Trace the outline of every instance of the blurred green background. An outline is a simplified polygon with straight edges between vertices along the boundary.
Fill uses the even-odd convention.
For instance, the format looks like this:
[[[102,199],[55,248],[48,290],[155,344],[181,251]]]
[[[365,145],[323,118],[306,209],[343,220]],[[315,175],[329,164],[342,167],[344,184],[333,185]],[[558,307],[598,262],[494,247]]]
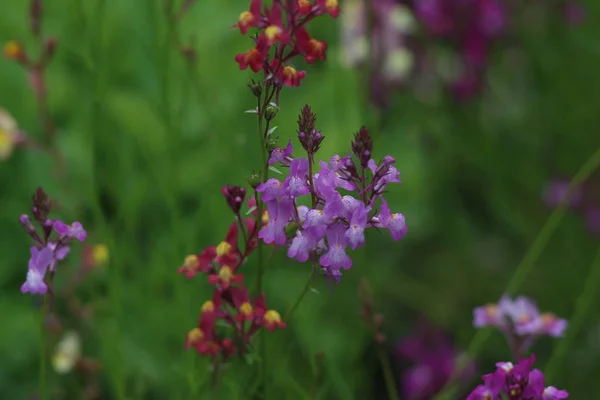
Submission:
[[[109,265],[94,273],[77,292],[96,309],[93,321],[81,331],[84,353],[102,361],[102,399],[190,399],[189,379],[203,385],[194,398],[205,398],[210,373],[206,361],[183,349],[186,332],[194,326],[201,305],[212,293],[201,277],[189,280],[176,273],[185,256],[222,241],[232,217],[218,189],[225,184],[244,184],[259,161],[253,115],[242,113],[255,105],[246,84],[252,73],[239,70],[232,57],[252,44],[232,27],[247,1],[198,1],[176,30],[178,36],[196,50],[197,60],[190,65],[169,41],[161,2],[59,0],[45,3],[44,33],[58,38],[57,53],[48,70],[48,100],[68,169],[67,180],[57,181],[49,155],[17,148],[11,158],[0,163],[0,221],[2,265],[0,272],[0,399],[29,399],[37,389],[39,340],[37,301],[18,290],[25,277],[30,241],[18,224],[18,215],[29,212],[31,195],[40,184],[60,204],[55,215],[70,220],[81,220],[89,232],[89,244],[106,243],[110,253]],[[297,115],[302,105],[310,103],[326,138],[320,155],[347,154],[352,134],[365,122],[375,137],[375,156],[394,155],[404,184],[393,187],[387,197],[394,210],[405,213],[410,234],[395,244],[387,234],[369,232],[366,247],[354,253],[354,266],[331,291],[322,279],[304,301],[286,329],[269,335],[273,388],[280,398],[305,398],[313,382],[315,352],[324,352],[324,382],[319,399],[383,399],[381,374],[368,329],[359,317],[358,284],[363,277],[369,279],[377,308],[385,315],[384,327],[391,353],[396,340],[411,332],[416,316],[423,315],[451,332],[460,347],[466,348],[473,335],[472,308],[500,298],[517,265],[551,212],[541,198],[546,183],[558,176],[572,176],[600,144],[599,13],[600,3],[589,0],[586,23],[574,28],[556,22],[542,28],[522,23],[510,42],[499,45],[488,74],[486,91],[476,100],[462,105],[443,99],[424,103],[407,90],[398,93],[387,111],[381,112],[368,105],[363,71],[344,68],[340,55],[340,21],[320,17],[309,30],[329,44],[327,62],[307,66],[307,76],[300,88],[284,89],[276,122],[281,139],[295,136]],[[539,259],[520,292],[535,299],[541,309],[569,319],[583,287],[599,239],[589,235],[581,218],[569,213]],[[593,379],[600,370],[600,295],[552,385],[569,390],[575,400],[600,396],[600,384]],[[33,93],[23,70],[15,62],[0,60],[0,103],[34,139],[44,140]],[[282,311],[290,306],[301,291],[310,267],[290,261],[278,253],[264,277],[270,305]],[[30,52],[35,48],[28,29],[28,1],[4,1],[0,13],[0,43],[19,38]],[[218,399],[245,399],[258,367],[233,366],[225,375]],[[477,361],[484,372],[493,368],[493,363],[510,357],[501,335],[495,332]],[[66,390],[67,398],[80,399],[79,384],[72,376],[60,376],[49,370],[50,386]],[[543,338],[534,348],[540,368],[547,361],[556,340]],[[78,266],[80,249],[77,245],[60,269],[73,270]],[[255,267],[251,262],[243,268],[252,283]],[[62,324],[74,329],[76,321],[67,317]],[[510,62],[509,51],[518,52],[518,62]]]

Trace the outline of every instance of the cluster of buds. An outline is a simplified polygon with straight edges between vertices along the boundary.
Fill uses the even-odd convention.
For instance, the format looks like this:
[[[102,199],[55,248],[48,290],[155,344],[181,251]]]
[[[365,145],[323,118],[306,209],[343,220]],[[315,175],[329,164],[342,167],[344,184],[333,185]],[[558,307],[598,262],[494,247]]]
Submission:
[[[6,43],[4,47],[4,56],[19,63],[29,72],[31,85],[39,98],[45,96],[45,80],[43,74],[47,66],[50,62],[55,52],[57,43],[53,37],[47,38],[42,37],[41,24],[43,17],[43,9],[41,0],[32,0],[30,6],[30,25],[31,31],[35,39],[40,44],[41,52],[36,58],[27,53],[24,47],[19,41],[13,40]]]
[[[568,207],[582,218],[586,223],[588,231],[593,235],[600,236],[600,198],[597,189],[599,182],[600,175],[596,174],[579,187],[575,188],[568,202]],[[567,192],[570,183],[568,180],[558,179],[551,182],[545,189],[544,198],[546,204],[552,207],[556,207],[566,198]]]
[[[286,327],[278,311],[267,309],[264,295],[260,295],[251,300],[249,293],[243,282],[244,278],[239,269],[258,246],[258,231],[255,218],[242,218],[241,212],[246,190],[237,186],[226,186],[221,191],[237,220],[231,224],[225,239],[216,246],[210,246],[197,255],[188,255],[178,272],[190,278],[199,273],[206,275],[210,284],[214,286],[213,298],[202,305],[198,326],[188,332],[186,339],[186,348],[194,347],[201,355],[210,355],[216,359],[220,354],[225,360],[235,354],[244,355],[255,333],[262,327],[270,330]],[[227,337],[219,331],[218,321],[223,321],[233,329],[233,338],[229,328]],[[251,199],[248,203],[248,208],[256,214],[255,201]],[[243,236],[243,251],[238,245],[240,230]]]
[[[405,398],[415,400],[424,400],[434,398],[447,383],[455,375],[457,362],[467,356],[457,350],[450,337],[440,329],[430,324],[425,319],[417,323],[417,328],[413,334],[403,339],[397,346],[397,354],[402,361],[408,362],[410,366],[402,373],[402,391]],[[456,378],[461,383],[468,383],[474,375],[476,366],[473,361],[469,361]]]
[[[73,239],[83,242],[86,238],[87,234],[80,222],[74,222],[70,226],[59,220],[50,219],[51,202],[42,188],[38,188],[32,198],[33,202],[32,214],[34,219],[39,225],[40,230],[33,224],[29,216],[25,214],[20,216],[20,221],[26,233],[34,240],[34,245],[30,249],[31,254],[26,281],[21,288],[22,293],[45,294],[51,287],[51,283],[56,270],[57,263],[65,258],[70,250],[69,246]]]
[[[309,0],[274,0],[270,8],[263,4],[262,0],[251,0],[249,10],[242,12],[236,25],[242,34],[246,34],[250,28],[257,28],[260,32],[253,37],[256,46],[244,53],[236,54],[235,59],[242,71],[248,67],[254,72],[264,71],[265,79],[270,78],[276,85],[299,86],[306,73],[302,71],[298,71],[289,64],[290,59],[298,55],[302,55],[307,63],[312,63],[318,60],[325,60],[326,43],[310,37],[305,27],[307,23],[316,17],[326,13],[334,17],[339,16],[339,7],[336,0],[317,0],[313,2]]]
[[[558,317],[551,313],[540,313],[535,303],[531,300],[522,296],[517,297],[514,301],[505,296],[496,304],[490,304],[474,309],[474,326],[479,328],[489,326],[493,326],[499,329],[506,337],[516,359],[519,359],[524,352],[528,349],[539,336],[546,335],[554,337],[559,337],[563,335],[567,325],[567,321]]]
[[[530,370],[535,361],[535,357],[533,354],[528,358],[520,359],[516,365],[510,362],[500,362],[495,364],[497,368],[495,372],[482,376],[483,384],[478,386],[467,398],[467,400],[494,400],[504,398],[511,400],[559,400],[568,398],[570,396],[566,391],[557,389],[552,386],[545,387],[545,379],[543,373],[537,369]]]
[[[305,105],[299,120],[299,138],[308,158],[292,158],[293,147],[290,140],[285,148],[276,148],[271,153],[269,162],[290,169],[284,181],[272,178],[256,187],[266,205],[269,217],[267,225],[259,231],[259,236],[266,244],[285,245],[289,243],[288,256],[302,262],[309,260],[318,261],[325,275],[339,282],[342,269],[350,269],[353,260],[346,252],[349,246],[353,251],[365,244],[364,230],[368,228],[387,229],[395,241],[401,239],[407,232],[405,217],[398,213],[392,213],[382,195],[390,183],[400,183],[398,170],[394,167],[395,159],[386,155],[379,164],[372,158],[373,142],[367,129],[363,126],[355,136],[351,144],[352,154],[342,157],[336,154],[327,162],[321,161],[319,171],[312,172],[314,155],[324,136],[314,128],[315,117],[309,107]],[[299,198],[308,195],[311,199],[311,207],[299,204]],[[291,240],[286,236],[290,227],[296,227],[295,234]],[[338,189],[342,189],[349,194],[342,195]]]

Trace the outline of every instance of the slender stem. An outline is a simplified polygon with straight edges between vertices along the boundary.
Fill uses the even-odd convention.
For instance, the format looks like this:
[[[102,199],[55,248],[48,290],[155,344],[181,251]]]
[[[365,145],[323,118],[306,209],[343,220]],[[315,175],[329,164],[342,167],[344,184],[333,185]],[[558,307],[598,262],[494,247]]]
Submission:
[[[545,375],[548,382],[553,382],[560,367],[564,365],[563,361],[569,347],[574,338],[582,326],[585,318],[591,308],[594,297],[600,286],[600,247],[592,264],[582,292],[577,301],[574,314],[570,322],[564,338],[557,343],[553,353],[546,367],[546,371]]]
[[[389,400],[399,400],[396,385],[395,379],[392,371],[391,364],[389,360],[384,351],[383,346],[378,345],[378,356],[383,373],[387,392]]]
[[[520,288],[533,267],[535,262],[549,241],[565,214],[571,197],[576,188],[583,182],[589,178],[600,166],[600,148],[598,148],[582,166],[570,182],[567,193],[558,206],[552,212],[519,265],[517,266],[516,271],[508,285],[506,292],[513,294]],[[466,360],[458,364],[452,377],[433,400],[437,400],[452,399],[452,395],[457,377],[461,375],[467,364]],[[491,329],[480,329],[474,336],[468,348],[467,352],[472,358],[477,356],[490,336],[492,331]]]
[[[41,308],[40,315],[40,340],[39,367],[40,371],[39,382],[39,390],[40,400],[48,400],[47,389],[47,376],[46,353],[46,313],[48,297],[47,295],[44,295],[43,304]]]
[[[309,276],[302,291],[292,306],[286,313],[284,317],[284,320],[289,320],[302,301],[305,295],[307,294],[311,287],[311,285],[314,275],[316,269],[313,265],[313,267]]]

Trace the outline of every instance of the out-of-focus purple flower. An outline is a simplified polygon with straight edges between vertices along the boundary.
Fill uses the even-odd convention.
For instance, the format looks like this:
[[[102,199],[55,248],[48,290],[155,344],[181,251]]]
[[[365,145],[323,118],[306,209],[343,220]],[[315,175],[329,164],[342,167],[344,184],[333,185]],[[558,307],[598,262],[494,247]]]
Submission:
[[[564,9],[564,15],[567,22],[572,25],[579,25],[585,20],[586,16],[585,10],[579,2],[572,0],[567,0]]]
[[[60,235],[65,237],[72,238],[76,239],[81,242],[85,241],[86,237],[87,237],[87,233],[80,222],[74,222],[70,225],[68,225],[63,222],[59,220],[55,220],[53,224],[54,231]]]
[[[488,304],[483,306],[475,308],[474,311],[474,327],[479,328],[489,326],[494,326],[500,328],[504,328],[506,324],[504,319],[504,315],[501,313],[496,304]]]
[[[443,332],[425,321],[421,321],[412,335],[404,339],[398,344],[397,351],[400,358],[411,363],[411,367],[402,374],[402,385],[403,397],[412,400],[426,400],[435,396],[454,374],[458,358],[462,356],[457,350],[448,336]],[[467,382],[474,373],[474,363],[469,363],[458,378],[460,382]]]
[[[490,374],[483,375],[482,379],[484,383],[476,387],[474,391],[470,393],[466,400],[495,400],[499,399],[499,396],[502,391],[505,381],[506,373],[500,369],[495,372]]]
[[[566,198],[567,192],[570,182],[562,180],[557,180],[552,182],[548,185],[544,191],[544,199],[547,205],[554,207],[559,205],[562,201],[562,200]],[[577,207],[581,203],[582,197],[582,191],[580,187],[574,189],[569,200],[569,205],[572,207]]]
[[[21,293],[44,294],[47,292],[47,286],[44,279],[47,269],[54,260],[54,253],[50,248],[46,247],[39,251],[34,245],[30,249],[31,256],[29,262],[28,271],[26,281],[21,288]]]
[[[600,235],[600,208],[592,207],[587,210],[586,216],[587,226],[589,231],[594,235]]]

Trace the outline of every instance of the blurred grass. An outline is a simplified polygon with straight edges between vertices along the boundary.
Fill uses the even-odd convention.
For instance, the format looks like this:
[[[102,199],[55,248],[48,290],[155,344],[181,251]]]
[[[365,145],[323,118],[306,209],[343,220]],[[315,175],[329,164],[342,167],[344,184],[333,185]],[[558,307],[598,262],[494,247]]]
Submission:
[[[91,242],[107,242],[112,258],[106,274],[88,288],[87,296],[95,298],[96,320],[83,339],[86,351],[104,364],[103,398],[189,398],[188,375],[198,382],[210,380],[206,362],[183,350],[184,335],[195,322],[201,304],[211,293],[200,279],[189,281],[174,272],[185,256],[220,240],[232,219],[218,189],[226,183],[243,183],[258,162],[252,116],[243,113],[254,101],[245,84],[252,74],[239,71],[232,56],[250,46],[250,41],[231,28],[245,2],[199,2],[178,28],[184,41],[191,37],[199,58],[192,69],[165,41],[167,31],[158,1],[143,3],[63,0],[45,4],[44,32],[59,39],[58,51],[48,71],[50,107],[69,167],[68,191],[53,178],[51,160],[43,154],[20,150],[0,166],[0,252],[4,257],[0,275],[0,358],[0,399],[26,399],[36,390],[38,336],[32,299],[17,290],[25,276],[28,240],[20,231],[17,215],[28,211],[31,192],[40,184],[63,206],[57,214],[68,219],[80,219],[91,232]],[[276,123],[280,138],[294,137],[298,110],[307,102],[318,115],[317,125],[326,137],[320,154],[327,159],[332,152],[346,153],[351,136],[366,121],[373,121],[377,156],[394,155],[404,183],[388,194],[388,202],[407,216],[410,234],[397,245],[386,235],[371,231],[366,248],[354,254],[354,266],[332,291],[321,280],[303,302],[286,330],[270,335],[271,347],[281,356],[270,360],[274,394],[287,398],[305,398],[314,378],[313,354],[324,350],[325,382],[321,399],[365,399],[380,395],[376,358],[358,313],[357,286],[363,276],[371,281],[378,306],[386,316],[386,332],[391,341],[410,331],[414,316],[422,313],[451,331],[462,346],[466,346],[473,334],[471,308],[500,297],[521,258],[549,214],[539,198],[545,183],[557,175],[572,175],[600,144],[596,104],[600,104],[598,4],[588,1],[588,23],[575,29],[556,28],[542,34],[525,30],[519,34],[518,63],[501,51],[491,69],[486,96],[473,104],[421,103],[409,93],[399,94],[385,120],[365,106],[361,75],[340,65],[337,23],[324,18],[312,31],[330,44],[327,63],[307,66],[308,75],[301,88],[284,91]],[[541,308],[569,318],[581,289],[598,240],[589,236],[579,219],[572,215],[565,220],[533,270],[521,292],[538,300]],[[553,385],[570,390],[573,398],[589,398],[600,391],[591,381],[599,367],[598,316],[591,316],[574,342]],[[25,131],[43,141],[32,92],[20,67],[3,59],[0,63],[0,105],[11,112]],[[278,255],[264,277],[270,304],[285,311],[302,289],[308,268]],[[0,20],[0,43],[17,37],[31,47],[27,21],[27,1],[4,3]],[[235,391],[239,381],[251,385],[256,370],[235,366],[225,374],[219,398],[247,398]],[[499,334],[494,334],[479,362],[484,369],[509,356]],[[541,366],[547,361],[554,342],[544,339],[535,348]],[[78,259],[75,252],[63,268],[75,268]],[[254,270],[250,262],[244,272],[252,282]],[[67,380],[51,374],[53,385]],[[198,399],[206,394],[207,384],[202,384]]]

